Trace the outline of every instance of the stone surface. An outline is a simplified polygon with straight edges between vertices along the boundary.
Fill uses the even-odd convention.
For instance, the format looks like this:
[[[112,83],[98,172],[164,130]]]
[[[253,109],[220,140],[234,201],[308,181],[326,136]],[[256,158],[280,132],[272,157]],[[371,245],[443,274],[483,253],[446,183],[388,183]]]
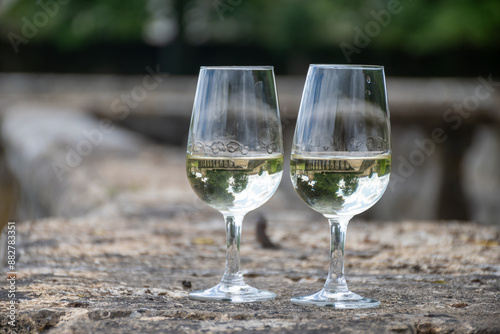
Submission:
[[[482,126],[474,135],[472,139],[471,147],[465,154],[464,165],[469,167],[463,169],[464,184],[466,192],[467,201],[471,208],[471,218],[477,221],[486,222],[495,224],[500,222],[500,210],[499,206],[500,190],[500,158],[499,154],[492,154],[492,152],[500,152],[500,125]]]
[[[268,220],[268,236],[281,247],[275,250],[261,248],[255,237],[255,221],[251,216],[245,221],[241,248],[243,269],[249,284],[277,292],[276,300],[261,303],[239,304],[201,302],[188,299],[188,291],[213,286],[221,279],[224,260],[224,235],[222,218],[207,208],[188,212],[172,209],[160,216],[155,212],[113,217],[85,217],[69,219],[50,219],[18,223],[18,233],[23,236],[23,253],[17,265],[17,320],[15,333],[122,332],[156,333],[161,332],[335,332],[362,333],[367,332],[436,333],[497,333],[500,328],[500,265],[499,229],[493,227],[457,222],[418,222],[384,223],[353,221],[349,229],[346,257],[347,280],[352,291],[381,300],[381,306],[375,309],[357,310],[316,309],[293,305],[288,301],[291,296],[309,293],[321,288],[327,273],[328,228],[325,221],[307,221],[301,211],[282,212],[265,209]],[[8,303],[2,302],[0,322],[3,332],[9,332],[6,317]],[[1,299],[8,300],[3,289]]]
[[[248,283],[278,293],[276,300],[262,303],[238,304],[198,302],[186,298],[189,291],[215,285],[221,278],[224,262],[224,225],[220,214],[208,208],[194,195],[186,179],[184,149],[156,145],[117,126],[103,136],[81,160],[58,177],[53,162],[66,163],[68,153],[88,139],[83,132],[99,129],[98,121],[79,111],[44,109],[30,108],[10,109],[3,114],[2,135],[7,160],[22,189],[21,211],[30,219],[16,219],[16,250],[21,253],[16,266],[16,328],[8,324],[9,293],[6,285],[0,285],[0,333],[115,333],[130,332],[147,333],[258,332],[311,333],[330,332],[353,333],[377,332],[414,333],[498,333],[500,329],[500,227],[457,221],[365,221],[355,218],[348,229],[346,268],[348,284],[354,292],[381,300],[381,307],[364,310],[338,310],[309,308],[290,304],[289,297],[319,291],[327,276],[328,229],[326,220],[309,209],[297,199],[285,174],[281,187],[268,203],[245,218],[241,249],[242,265]],[[262,236],[256,232],[262,213],[267,221],[267,236],[278,248],[262,248]],[[376,210],[385,211],[379,204]]]
[[[153,83],[149,73],[145,68],[144,75],[127,76],[105,75],[63,74],[0,73],[0,107],[12,105],[21,101],[38,104],[71,105],[76,109],[97,110],[111,117],[117,117],[125,104],[125,100],[129,99],[135,87],[144,85],[144,78]],[[470,102],[474,107],[473,118],[484,118],[499,121],[500,96],[498,79],[491,76],[474,78],[407,78],[391,77],[387,78],[388,97],[393,117],[407,119],[420,122],[432,122],[442,119],[442,111],[458,103],[463,103],[469,97],[477,97],[478,103]],[[147,90],[147,97],[139,100],[132,99],[128,109],[131,114],[162,115],[189,117],[192,107],[197,80],[197,76],[173,76],[163,73],[156,77],[159,84]],[[292,118],[296,117],[306,76],[305,71],[303,76],[277,76],[276,79],[282,112],[285,117]],[[472,119],[463,119],[468,122]]]
[[[60,187],[67,189],[61,198],[49,197],[61,216],[17,222],[18,248],[22,253],[16,265],[16,328],[8,326],[8,294],[3,285],[0,295],[0,332],[9,333],[148,333],[259,332],[310,333],[331,332],[354,333],[378,332],[399,333],[498,333],[500,326],[500,231],[498,227],[453,221],[368,222],[355,219],[349,226],[346,256],[346,272],[350,290],[381,300],[382,305],[376,309],[350,310],[317,309],[293,305],[288,301],[292,296],[314,292],[320,289],[326,277],[328,256],[328,229],[326,220],[297,202],[289,203],[292,194],[282,188],[258,211],[247,215],[244,223],[241,249],[242,265],[248,283],[278,293],[276,300],[261,303],[239,304],[199,302],[188,299],[188,291],[209,287],[219,282],[223,271],[225,247],[222,216],[199,201],[189,187],[184,170],[184,150],[143,143],[122,154],[104,144],[95,147],[95,152],[65,174]],[[261,213],[267,218],[267,236],[279,248],[263,249],[255,232]]]
[[[387,78],[389,102],[391,112],[393,153],[393,175],[389,190],[381,201],[382,205],[362,215],[367,219],[392,220],[409,219],[419,220],[446,219],[473,220],[483,223],[500,225],[500,208],[496,189],[500,189],[499,162],[483,148],[491,150],[499,146],[500,92],[497,78],[485,76],[481,78]],[[14,109],[19,112],[19,104],[29,104],[43,111],[49,109],[62,110],[79,118],[86,113],[86,125],[90,114],[114,120],[116,125],[144,134],[156,141],[185,146],[188,125],[197,81],[195,76],[183,77],[163,75],[155,78],[162,81],[143,97],[130,101],[134,89],[143,85],[145,79],[152,80],[145,68],[144,75],[132,76],[92,75],[17,74],[0,74],[0,118],[8,118],[5,114]],[[277,83],[286,144],[290,146],[306,73],[299,77],[277,77]],[[42,216],[51,210],[46,203],[31,204],[28,217]],[[432,141],[434,129],[441,129],[447,139],[442,143],[434,143],[435,148],[422,148],[422,143]],[[68,141],[58,136],[52,149],[66,154],[68,146],[79,144],[78,140]],[[41,137],[32,129],[16,135],[24,140],[29,137]],[[24,201],[35,203],[40,199],[29,192],[23,192]],[[16,167],[26,170],[25,161],[19,161]],[[289,194],[291,187],[287,179],[283,184]],[[42,184],[31,183],[30,188],[43,188]],[[298,203],[294,196],[289,196],[290,203]],[[476,164],[487,167],[485,174]],[[24,183],[30,183],[30,177],[23,177]],[[53,131],[57,133],[61,127],[54,126]],[[467,103],[465,111],[459,107]],[[10,132],[16,134],[17,128]],[[76,134],[82,134],[77,128]],[[475,187],[480,184],[489,185]]]
[[[144,143],[139,136],[129,131],[125,131],[110,123],[101,123],[86,113],[68,108],[28,105],[24,104],[13,107],[4,112],[0,132],[5,150],[5,160],[20,184],[21,190],[22,207],[19,211],[21,220],[47,216],[80,215],[99,205],[106,198],[98,186],[90,186],[84,178],[92,178],[92,169],[89,175],[82,175],[83,166],[91,166],[93,161],[99,160],[111,155],[132,157],[140,151]],[[85,200],[81,201],[81,196],[85,196]]]

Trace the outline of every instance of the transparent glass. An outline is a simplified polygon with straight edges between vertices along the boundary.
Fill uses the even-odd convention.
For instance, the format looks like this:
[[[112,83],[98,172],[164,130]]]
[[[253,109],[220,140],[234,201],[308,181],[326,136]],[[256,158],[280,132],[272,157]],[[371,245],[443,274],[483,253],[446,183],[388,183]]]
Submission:
[[[191,292],[189,298],[209,301],[250,302],[270,300],[276,296],[274,293],[249,286],[245,283],[240,265],[240,245],[242,222],[246,213],[261,206],[274,194],[281,180],[283,169],[283,152],[282,133],[273,67],[202,67],[200,71],[192,115],[187,148],[187,175],[194,192],[208,205],[221,212],[225,219],[227,252],[225,271],[220,283],[210,289]]]
[[[294,304],[340,308],[366,308],[378,306],[380,302],[376,300],[362,297],[349,291],[344,275],[344,250],[348,223],[353,216],[366,210],[372,206],[380,199],[388,185],[391,170],[390,119],[387,103],[385,77],[383,67],[379,66],[347,65],[310,65],[304,89],[297,121],[292,148],[290,169],[292,182],[298,195],[307,205],[327,218],[330,226],[330,264],[328,277],[322,290],[312,295],[291,298]]]

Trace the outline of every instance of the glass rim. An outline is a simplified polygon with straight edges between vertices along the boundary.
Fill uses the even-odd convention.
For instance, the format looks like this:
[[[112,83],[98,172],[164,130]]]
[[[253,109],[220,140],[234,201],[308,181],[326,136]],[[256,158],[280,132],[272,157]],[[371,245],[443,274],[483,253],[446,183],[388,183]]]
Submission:
[[[335,69],[368,69],[377,70],[384,69],[384,66],[380,65],[375,65],[355,64],[354,65],[348,64],[310,64],[310,67],[328,68]]]
[[[231,66],[200,66],[200,71],[201,69],[218,70],[273,70],[274,66],[267,65],[259,66],[260,65],[252,66],[254,65],[246,66],[233,65]]]

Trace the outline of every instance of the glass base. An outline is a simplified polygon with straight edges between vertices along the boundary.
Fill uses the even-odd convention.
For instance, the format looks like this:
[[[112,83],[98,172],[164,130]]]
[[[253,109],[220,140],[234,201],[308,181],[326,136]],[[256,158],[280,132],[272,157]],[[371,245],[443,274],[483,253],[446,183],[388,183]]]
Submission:
[[[272,292],[258,289],[248,285],[229,286],[226,284],[221,283],[209,289],[190,292],[188,296],[192,299],[206,301],[218,301],[239,303],[242,302],[256,302],[272,300],[276,297],[276,294]]]
[[[322,307],[328,307],[340,309],[349,309],[370,308],[380,306],[380,301],[373,299],[363,297],[349,291],[342,293],[330,293],[324,290],[322,290],[314,294],[306,296],[294,297],[291,298],[291,302],[298,305]]]

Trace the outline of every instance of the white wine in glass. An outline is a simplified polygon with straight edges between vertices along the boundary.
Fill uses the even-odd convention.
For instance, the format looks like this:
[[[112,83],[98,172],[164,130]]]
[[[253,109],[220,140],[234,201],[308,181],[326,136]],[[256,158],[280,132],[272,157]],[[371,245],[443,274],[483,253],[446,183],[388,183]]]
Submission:
[[[294,304],[340,308],[366,308],[378,306],[380,302],[374,299],[362,297],[349,291],[344,275],[344,251],[347,226],[352,217],[367,210],[381,198],[389,182],[391,167],[390,132],[390,122],[387,104],[384,70],[382,66],[344,65],[311,65],[306,80],[293,141],[290,170],[292,183],[297,194],[307,205],[327,218],[330,225],[330,265],[328,277],[322,290],[312,295],[291,298]]]
[[[219,284],[209,289],[191,292],[189,296],[193,299],[209,301],[250,302],[270,300],[277,296],[272,292],[258,289],[248,285],[244,281],[240,266],[240,243],[242,223],[245,214],[261,206],[274,194],[281,180],[283,168],[283,152],[282,133],[273,68],[269,66],[249,67],[202,67],[200,71],[189,133],[186,165],[188,179],[196,195],[210,206],[223,214],[226,225],[226,265],[223,277]]]

